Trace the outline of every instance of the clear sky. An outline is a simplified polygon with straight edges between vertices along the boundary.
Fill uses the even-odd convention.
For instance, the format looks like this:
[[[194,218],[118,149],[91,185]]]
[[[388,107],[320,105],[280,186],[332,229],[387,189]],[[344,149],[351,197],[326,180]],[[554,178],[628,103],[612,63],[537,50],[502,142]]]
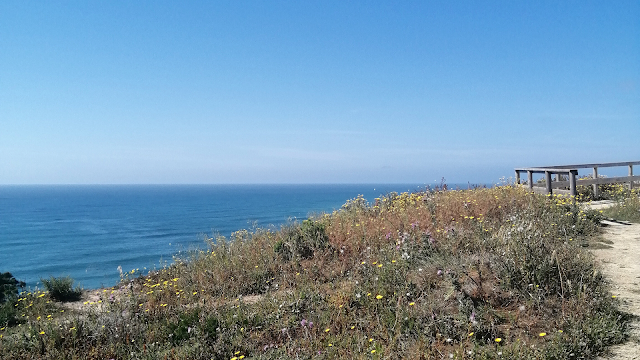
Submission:
[[[502,176],[513,176],[513,167],[574,163],[640,160],[640,1],[309,1],[14,1],[0,1],[0,184],[245,183],[429,183],[444,177],[450,182],[497,182]]]

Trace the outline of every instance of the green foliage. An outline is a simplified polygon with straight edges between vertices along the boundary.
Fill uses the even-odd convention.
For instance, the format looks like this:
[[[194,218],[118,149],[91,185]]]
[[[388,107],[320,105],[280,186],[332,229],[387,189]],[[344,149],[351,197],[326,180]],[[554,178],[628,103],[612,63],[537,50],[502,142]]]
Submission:
[[[0,327],[11,326],[18,323],[16,306],[15,308],[14,304],[19,293],[19,288],[24,288],[26,283],[16,280],[12,274],[8,272],[4,273],[0,273]]]
[[[14,306],[11,302],[7,302],[0,304],[0,327],[10,326],[14,325],[18,323],[17,317],[17,312]]]
[[[325,230],[325,226],[321,221],[308,220],[304,220],[301,225],[294,225],[289,227],[283,234],[283,238],[274,244],[274,251],[287,260],[294,258],[303,259],[311,259],[317,251],[325,250],[328,246],[328,237]]]
[[[19,292],[18,288],[25,288],[25,283],[21,281],[16,280],[12,274],[8,272],[0,273],[0,304],[10,300],[16,297]]]
[[[218,333],[220,330],[220,323],[216,316],[211,316],[206,318],[204,322],[203,329],[203,333],[206,339],[210,342],[215,343],[218,337]]]
[[[79,286],[73,289],[74,280],[70,276],[65,277],[61,277],[57,278],[52,276],[48,279],[41,279],[42,284],[48,292],[50,297],[55,300],[63,302],[73,301],[77,301],[81,299],[82,294],[82,290]]]
[[[174,345],[177,345],[186,340],[191,336],[192,332],[195,333],[195,327],[199,321],[199,317],[200,309],[195,309],[191,311],[179,314],[178,322],[170,323],[169,322],[168,327],[170,332],[169,336]]]

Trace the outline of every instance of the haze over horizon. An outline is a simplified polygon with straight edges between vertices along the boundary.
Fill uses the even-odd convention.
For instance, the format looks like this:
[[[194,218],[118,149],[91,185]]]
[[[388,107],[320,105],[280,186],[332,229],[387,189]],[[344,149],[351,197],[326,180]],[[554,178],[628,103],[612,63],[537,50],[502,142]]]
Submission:
[[[513,167],[640,160],[640,1],[437,2],[279,1],[30,2],[4,1],[0,7],[0,184],[196,184],[235,183],[431,183],[445,177],[449,183],[492,183],[513,175]]]

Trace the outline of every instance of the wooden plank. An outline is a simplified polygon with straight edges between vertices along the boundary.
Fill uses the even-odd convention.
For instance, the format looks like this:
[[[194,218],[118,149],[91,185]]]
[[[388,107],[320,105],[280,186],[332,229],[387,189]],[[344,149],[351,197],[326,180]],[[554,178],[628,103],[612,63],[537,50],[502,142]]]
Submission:
[[[546,189],[543,187],[535,186],[530,190],[537,194],[546,194]],[[560,191],[559,189],[558,191]]]
[[[609,178],[587,179],[576,180],[576,186],[600,184],[623,183],[627,183],[633,181],[640,181],[640,176],[637,175],[635,176],[613,177]],[[570,181],[561,181],[557,182],[551,182],[552,189],[562,188],[566,188],[570,186]],[[533,187],[545,187],[547,186],[543,183]]]
[[[569,171],[583,168],[606,167],[614,167],[627,166],[640,165],[640,161],[633,161],[631,162],[603,163],[585,164],[566,165],[552,166],[531,167],[527,167],[515,168],[516,171],[533,171],[537,173],[542,173],[546,171],[549,171],[553,173],[568,173]]]
[[[597,184],[593,184],[592,187],[595,199],[596,198],[598,198],[598,189]],[[599,168],[595,167],[593,169],[593,178],[596,179],[598,178],[598,169]]]
[[[558,195],[571,196],[571,194],[570,190],[558,189],[554,189],[556,190],[553,190],[554,195]]]
[[[545,188],[540,186],[537,186],[532,188],[531,191],[537,194],[541,194],[546,195],[547,193]],[[570,196],[570,190],[558,189],[554,189],[553,192],[554,195],[559,195]]]
[[[582,185],[603,184],[620,183],[636,181],[640,181],[640,176],[625,176],[621,177],[616,177],[604,178],[590,179],[578,180],[576,185]]]
[[[566,174],[572,171],[577,169],[573,168],[562,168],[564,169],[556,168],[541,168],[536,167],[532,168],[516,168],[515,170],[517,171],[538,173],[542,173],[549,172],[553,174],[557,174],[558,173],[562,174]]]
[[[545,179],[546,193],[548,194],[552,194],[552,188],[551,173],[547,171],[546,173],[545,171]]]
[[[621,166],[640,165],[640,161],[632,161],[628,162],[622,162],[604,163],[582,164],[565,165],[549,166],[544,166],[539,168],[558,169],[562,169],[571,168],[575,169],[582,168],[605,167],[617,167]]]

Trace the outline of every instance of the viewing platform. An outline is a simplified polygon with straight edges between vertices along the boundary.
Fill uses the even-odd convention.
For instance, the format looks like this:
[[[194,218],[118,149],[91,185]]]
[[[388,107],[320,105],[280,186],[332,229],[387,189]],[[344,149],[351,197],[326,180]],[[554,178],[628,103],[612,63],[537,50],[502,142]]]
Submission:
[[[597,185],[603,184],[622,183],[628,183],[630,188],[633,188],[635,182],[640,182],[640,175],[633,176],[633,165],[640,165],[640,161],[632,161],[630,162],[600,163],[536,167],[516,168],[516,184],[521,184],[521,173],[527,173],[527,180],[526,184],[530,190],[539,193],[551,194],[555,192],[573,196],[577,195],[576,187],[580,185],[592,185],[595,196],[599,195]],[[598,172],[598,168],[612,168],[614,167],[628,167],[628,176],[606,177],[599,177]],[[578,169],[592,169],[592,174],[591,178],[586,178],[578,179]],[[539,183],[534,183],[532,175],[538,173],[544,174],[544,181]],[[555,174],[555,179],[551,176]]]

